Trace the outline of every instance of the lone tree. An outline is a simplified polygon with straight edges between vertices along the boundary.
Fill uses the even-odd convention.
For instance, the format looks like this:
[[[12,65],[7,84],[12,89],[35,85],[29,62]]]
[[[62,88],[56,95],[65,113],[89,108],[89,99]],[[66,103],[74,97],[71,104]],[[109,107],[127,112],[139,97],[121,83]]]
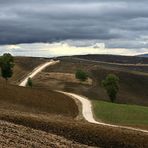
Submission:
[[[31,87],[33,86],[32,80],[29,76],[27,83],[28,86]]]
[[[81,81],[86,81],[88,78],[87,72],[86,74],[85,72],[81,70],[77,70],[75,74],[75,77]]]
[[[116,75],[112,74],[110,74],[105,78],[106,79],[102,81],[102,84],[104,88],[105,88],[110,99],[112,103],[115,102],[117,93],[118,93],[119,87],[119,79]]]
[[[4,53],[6,54],[2,54],[4,55],[0,57],[0,62],[1,74],[2,76],[6,81],[7,84],[8,78],[11,78],[13,74],[14,60],[13,56],[11,54],[7,53]]]

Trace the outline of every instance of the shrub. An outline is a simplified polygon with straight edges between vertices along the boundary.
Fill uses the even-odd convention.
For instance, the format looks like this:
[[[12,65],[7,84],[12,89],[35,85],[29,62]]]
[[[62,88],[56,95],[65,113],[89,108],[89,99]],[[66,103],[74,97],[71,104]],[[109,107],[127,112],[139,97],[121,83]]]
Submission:
[[[75,74],[75,77],[81,81],[86,81],[88,78],[87,72],[86,74],[85,72],[81,70],[77,70]]]
[[[30,78],[28,78],[27,84],[30,88],[31,87],[33,86],[32,79]]]

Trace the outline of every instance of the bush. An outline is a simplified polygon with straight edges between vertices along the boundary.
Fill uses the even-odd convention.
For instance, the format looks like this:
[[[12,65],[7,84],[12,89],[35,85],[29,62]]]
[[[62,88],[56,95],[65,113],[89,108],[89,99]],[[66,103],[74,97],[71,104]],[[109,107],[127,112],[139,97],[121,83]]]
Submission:
[[[28,78],[27,84],[30,88],[31,87],[33,86],[32,79],[30,78]]]
[[[81,70],[77,70],[75,76],[75,77],[81,81],[86,81],[88,78],[87,72],[86,74],[85,72]]]

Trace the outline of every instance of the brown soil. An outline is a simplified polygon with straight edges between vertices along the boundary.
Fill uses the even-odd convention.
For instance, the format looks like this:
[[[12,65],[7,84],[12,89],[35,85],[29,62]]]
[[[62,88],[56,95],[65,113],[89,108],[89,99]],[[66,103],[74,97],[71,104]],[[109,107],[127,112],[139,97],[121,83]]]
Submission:
[[[47,132],[47,133],[51,133],[62,136],[72,141],[76,141],[76,142],[91,146],[103,147],[114,148],[140,148],[146,148],[148,147],[148,143],[147,138],[148,140],[148,134],[146,134],[139,132],[128,130],[118,128],[114,128],[98,125],[90,124],[84,121],[83,122],[77,121],[75,121],[71,119],[61,118],[53,116],[45,116],[43,115],[35,116],[32,114],[20,114],[22,115],[15,113],[6,113],[4,112],[0,114],[0,119],[29,127]]]
[[[39,147],[58,148],[65,148],[69,147],[74,148],[84,148],[89,147],[84,145],[76,143],[76,142],[68,140],[62,137],[52,134],[38,130],[33,129],[19,125],[14,124],[2,121],[0,121],[0,147],[7,148],[9,147],[10,148],[18,147],[25,148]]]

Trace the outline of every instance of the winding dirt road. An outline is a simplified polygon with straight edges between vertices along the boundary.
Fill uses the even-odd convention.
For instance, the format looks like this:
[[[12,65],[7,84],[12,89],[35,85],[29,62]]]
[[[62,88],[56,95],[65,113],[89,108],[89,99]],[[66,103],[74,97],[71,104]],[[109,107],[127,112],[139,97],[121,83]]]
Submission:
[[[97,124],[101,125],[106,126],[117,128],[127,129],[135,131],[139,131],[141,132],[148,133],[148,130],[143,130],[138,128],[134,128],[126,126],[122,126],[110,124],[105,123],[96,121],[94,118],[92,110],[92,106],[91,101],[87,98],[83,96],[78,95],[73,93],[64,92],[60,91],[57,91],[62,93],[76,99],[80,101],[82,105],[82,112],[83,116],[85,119],[86,120],[91,123]]]
[[[82,112],[83,116],[88,122],[101,125],[106,126],[117,128],[127,129],[130,130],[137,131],[141,132],[148,133],[148,130],[144,130],[136,128],[134,128],[126,126],[121,126],[110,124],[108,124],[101,122],[96,121],[94,118],[92,110],[92,106],[91,101],[88,101],[90,100],[83,96],[82,96],[72,93],[65,92],[61,91],[57,91],[59,92],[76,99],[80,101],[82,105]],[[20,86],[21,86],[25,87],[27,83],[27,81],[29,77],[32,78],[40,72],[47,67],[51,65],[53,65],[60,62],[61,61],[55,61],[51,60],[51,61],[44,64],[36,68],[29,74],[28,75],[19,85]]]
[[[61,61],[56,61],[52,60],[50,61],[45,63],[41,65],[36,68],[29,74],[28,75],[19,85],[20,86],[25,87],[27,83],[28,79],[28,78],[32,78],[44,69],[49,66],[59,63]]]

